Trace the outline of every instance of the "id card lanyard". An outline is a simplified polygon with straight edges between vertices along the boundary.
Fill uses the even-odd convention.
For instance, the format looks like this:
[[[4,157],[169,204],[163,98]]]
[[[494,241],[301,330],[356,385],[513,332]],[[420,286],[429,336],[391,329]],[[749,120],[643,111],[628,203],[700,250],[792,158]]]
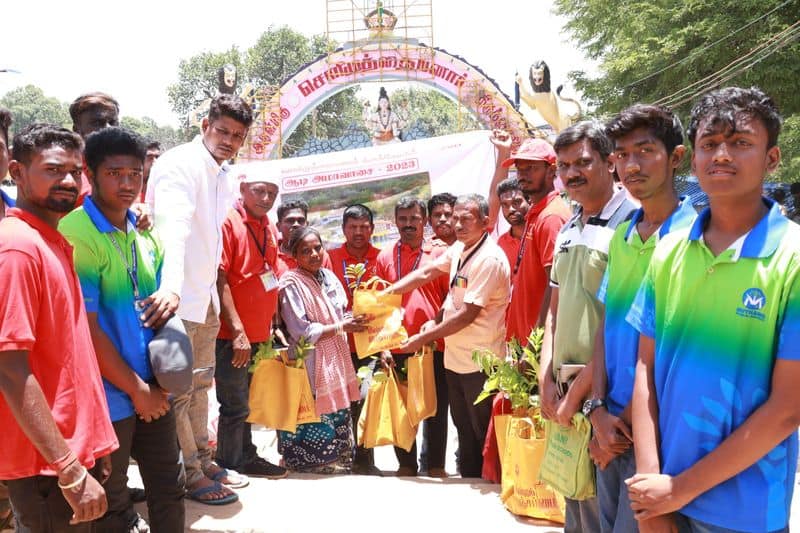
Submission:
[[[138,262],[136,242],[135,239],[131,242],[131,250],[132,264],[129,263],[120,245],[113,234],[109,233],[109,237],[116,249],[124,264],[133,288],[135,305],[138,309],[140,298],[138,279]]]
[[[402,278],[401,263],[401,244],[399,241],[396,245],[396,270],[397,280],[400,280]],[[409,273],[414,271],[418,268],[423,252],[422,245],[420,245],[420,251]]]
[[[488,237],[488,233],[484,233],[484,235],[481,239],[479,243],[475,247],[467,256],[462,263],[461,259],[457,262],[456,273],[450,283],[450,288],[453,288],[455,286],[458,279],[461,278],[460,273],[461,270],[479,250],[483,245]]]

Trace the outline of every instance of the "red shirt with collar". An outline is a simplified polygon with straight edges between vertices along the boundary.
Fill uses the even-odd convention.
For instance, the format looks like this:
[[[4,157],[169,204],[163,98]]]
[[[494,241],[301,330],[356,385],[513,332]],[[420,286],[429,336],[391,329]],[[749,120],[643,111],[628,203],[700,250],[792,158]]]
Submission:
[[[515,272],[518,254],[510,264],[512,276],[512,294],[507,313],[507,338],[516,337],[523,346],[527,344],[527,339],[538,319],[546,288],[549,284],[549,278],[545,270],[552,266],[554,244],[559,231],[572,215],[569,206],[556,191],[553,191],[535,205],[531,206],[526,216],[526,229],[519,246],[524,246],[521,258]]]
[[[277,308],[278,296],[277,283],[278,279],[277,264],[278,250],[275,237],[276,229],[267,216],[257,219],[251,216],[244,208],[240,200],[229,213],[222,226],[223,246],[220,268],[226,275],[236,309],[250,342],[266,342],[271,334],[271,322]],[[217,338],[228,340],[232,339],[232,332],[222,320]],[[262,274],[272,271],[275,288],[267,290],[262,280]]]
[[[358,258],[350,254],[344,243],[341,247],[331,250],[329,256],[332,265],[332,269],[341,283],[348,295],[348,311],[352,310],[353,300],[353,289],[349,287],[349,281],[355,281],[345,277],[346,267],[355,264],[364,263],[365,271],[361,279],[363,283],[376,275],[377,260],[380,250],[370,243],[366,253],[363,259]],[[356,352],[355,345],[352,334],[348,333],[348,341],[350,346],[351,354]]]
[[[511,229],[507,232],[502,234],[497,240],[497,244],[503,251],[508,259],[509,265],[512,269],[515,266],[518,255],[521,239],[516,238],[511,233]]]
[[[11,207],[0,224],[0,351],[27,351],[31,371],[41,388],[59,431],[83,465],[90,469],[97,459],[109,454],[119,446],[111,422],[100,372],[92,341],[79,282],[73,263],[73,249],[56,230],[31,213]],[[39,475],[56,475],[21,429],[4,398],[0,396],[0,479],[17,479]]]
[[[394,244],[383,249],[378,256],[376,272],[378,276],[392,284],[416,268],[420,268],[433,261],[447,250],[446,246],[435,245],[430,242],[423,242],[422,246],[415,250],[398,240]],[[448,276],[442,275],[430,282],[402,296],[402,305],[405,310],[403,324],[409,336],[417,334],[424,323],[436,317],[449,291],[449,283]],[[436,351],[443,351],[444,343],[441,339],[437,341]],[[399,350],[393,350],[393,353],[404,353]],[[397,260],[399,251],[399,266]]]

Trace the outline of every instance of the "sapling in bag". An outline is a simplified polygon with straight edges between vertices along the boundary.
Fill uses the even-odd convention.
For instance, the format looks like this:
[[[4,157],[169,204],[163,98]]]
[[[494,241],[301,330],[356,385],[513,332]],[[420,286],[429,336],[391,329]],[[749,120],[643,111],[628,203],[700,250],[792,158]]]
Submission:
[[[380,278],[374,277],[368,281],[360,284],[353,292],[353,312],[354,316],[365,315],[370,316],[366,331],[353,333],[358,357],[363,359],[374,353],[399,347],[408,337],[407,333],[402,324],[403,315],[402,296],[398,294],[384,294],[381,290],[390,284]]]
[[[585,500],[595,496],[595,470],[594,465],[589,455],[588,447],[591,436],[591,425],[588,419],[581,413],[577,413],[573,416],[571,427],[565,427],[549,420],[545,420],[546,436],[546,446],[542,463],[539,474],[539,479],[549,485],[567,498],[575,500]]]

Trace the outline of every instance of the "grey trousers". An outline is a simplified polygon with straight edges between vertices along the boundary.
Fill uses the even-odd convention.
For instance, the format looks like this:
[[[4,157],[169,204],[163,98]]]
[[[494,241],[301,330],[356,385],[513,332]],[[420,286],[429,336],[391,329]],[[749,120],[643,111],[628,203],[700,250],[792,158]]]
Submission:
[[[632,446],[624,453],[618,456],[609,463],[605,470],[596,467],[597,496],[599,511],[600,529],[602,533],[631,533],[638,532],[638,523],[634,517],[628,494],[628,489],[624,481],[636,473],[634,452]]]
[[[600,528],[598,504],[597,497],[585,500],[574,500],[565,498],[566,506],[564,533],[600,533]]]

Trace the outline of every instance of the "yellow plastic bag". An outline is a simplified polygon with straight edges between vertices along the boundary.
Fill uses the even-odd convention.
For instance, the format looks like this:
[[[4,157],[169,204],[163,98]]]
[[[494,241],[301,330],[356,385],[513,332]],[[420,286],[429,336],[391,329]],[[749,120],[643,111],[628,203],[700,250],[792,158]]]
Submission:
[[[407,340],[408,336],[406,331],[402,324],[403,315],[402,302],[402,296],[398,294],[382,294],[378,287],[388,285],[386,281],[376,278],[368,285],[353,291],[353,315],[368,315],[373,318],[368,322],[366,331],[353,334],[358,357],[363,358],[380,351],[393,349],[398,347]]]
[[[416,427],[425,419],[436,415],[437,409],[437,397],[434,370],[433,351],[430,346],[425,346],[413,356],[408,358],[406,363],[407,367],[408,381],[407,409],[411,425]]]
[[[565,519],[565,502],[563,497],[538,479],[541,462],[544,455],[545,439],[536,437],[531,419],[511,417],[507,414],[502,416],[509,416],[505,438],[502,465],[501,499],[508,510],[514,514],[564,523]],[[497,432],[498,438],[501,432]]]
[[[309,386],[306,368],[296,368],[287,364],[285,352],[281,352],[281,359],[268,359],[259,361],[253,374],[249,394],[250,414],[247,418],[247,422],[261,424],[272,429],[295,432],[303,388]]]
[[[498,455],[502,470],[504,463],[504,459],[506,447],[506,440],[509,424],[512,418],[512,415],[508,414],[493,415],[495,435],[497,441]]]
[[[552,487],[567,498],[578,500],[585,500],[595,496],[595,468],[588,451],[588,445],[591,438],[591,425],[588,419],[581,413],[576,413],[573,417],[571,426],[567,428],[549,420],[545,420],[546,440],[545,452],[538,478]]]
[[[301,390],[300,399],[297,416],[297,423],[298,425],[302,424],[320,422],[321,420],[316,412],[315,401],[308,378],[307,372],[306,377],[301,386]]]
[[[373,381],[369,390],[358,421],[358,444],[368,448],[391,444],[410,452],[416,438],[416,428],[411,425],[405,405],[407,391],[405,386],[399,384],[394,370],[390,370],[388,379],[384,381]]]

